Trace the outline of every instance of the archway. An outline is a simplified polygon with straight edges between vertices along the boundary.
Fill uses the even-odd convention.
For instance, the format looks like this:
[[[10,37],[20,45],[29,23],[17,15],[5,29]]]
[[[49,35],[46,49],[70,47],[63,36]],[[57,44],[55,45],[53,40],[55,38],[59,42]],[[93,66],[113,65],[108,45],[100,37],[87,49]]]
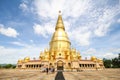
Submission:
[[[64,65],[63,60],[62,62],[61,60],[57,62],[57,70],[64,70]]]

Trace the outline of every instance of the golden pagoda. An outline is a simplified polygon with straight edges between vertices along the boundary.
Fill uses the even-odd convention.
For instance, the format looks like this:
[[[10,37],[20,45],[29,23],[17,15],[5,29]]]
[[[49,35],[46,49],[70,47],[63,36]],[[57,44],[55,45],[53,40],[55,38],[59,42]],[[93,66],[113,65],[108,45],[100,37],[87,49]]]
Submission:
[[[81,57],[80,52],[73,48],[71,48],[71,43],[66,32],[65,31],[64,23],[63,22],[61,12],[59,12],[59,14],[55,29],[55,31],[49,44],[49,49],[46,49],[42,52],[40,52],[40,55],[38,60],[34,59],[32,60],[28,57],[24,58],[24,60],[18,60],[17,65],[17,67],[15,68],[22,69],[39,69],[43,67],[47,66],[51,67],[52,65],[55,69],[56,70],[66,70],[64,71],[69,70],[86,70],[91,69],[89,70],[96,69],[102,69],[104,68],[103,61],[100,59],[95,58],[97,57],[91,57],[91,59],[89,60],[82,60]]]

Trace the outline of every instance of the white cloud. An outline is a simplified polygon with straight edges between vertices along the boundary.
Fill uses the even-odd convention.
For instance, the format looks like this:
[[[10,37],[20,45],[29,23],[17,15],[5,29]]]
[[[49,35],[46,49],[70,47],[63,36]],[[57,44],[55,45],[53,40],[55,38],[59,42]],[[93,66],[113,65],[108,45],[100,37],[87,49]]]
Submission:
[[[120,53],[120,48],[113,48],[109,49],[109,53],[110,52]]]
[[[97,53],[96,49],[92,48],[90,48],[86,50],[81,53],[82,59],[86,59],[84,58],[90,59],[92,55],[93,56],[99,57],[95,55],[97,54]]]
[[[29,41],[32,43],[35,41],[31,40]]]
[[[10,43],[18,46],[27,46],[27,45],[20,42],[12,42]]]
[[[34,46],[28,45],[28,46],[21,48],[9,48],[1,46],[0,47],[0,63],[13,63],[13,64],[17,63],[17,60],[20,59],[24,59],[26,57],[30,57],[32,59],[35,57],[37,60],[39,58],[40,52],[41,50],[42,52],[45,48],[45,45],[38,46]]]
[[[6,28],[4,28],[4,25],[0,24],[0,33],[4,35],[9,37],[13,37],[16,38],[19,34],[16,30],[10,27]]]
[[[39,0],[35,0],[34,2],[35,8],[34,12],[40,16],[41,17],[49,18],[53,19],[57,17],[54,16],[57,15],[57,14],[60,9],[65,16],[66,18],[68,16],[77,17],[81,15],[90,7],[91,7],[90,4],[91,4],[89,0],[85,1],[86,0],[78,0],[80,1],[73,0],[69,1],[63,0],[56,0],[58,1],[54,0],[49,1],[47,0],[43,0],[45,1]]]
[[[90,44],[90,39],[94,37],[101,37],[107,35],[107,34],[110,29],[110,25],[114,22],[114,18],[120,11],[118,7],[119,7],[118,5],[112,6],[107,5],[107,2],[103,1],[99,1],[102,2],[103,7],[99,7],[97,2],[90,0],[77,0],[79,1],[73,0],[70,1],[66,0],[50,0],[52,1],[44,0],[35,0],[34,2],[33,0],[32,6],[29,6],[30,10],[32,7],[32,12],[35,14],[37,14],[37,17],[40,21],[42,18],[43,22],[40,24],[35,24],[34,27],[35,33],[41,35],[45,37],[48,37],[48,35],[53,33],[54,29],[55,26],[50,27],[46,24],[51,24],[51,21],[56,21],[59,9],[60,11],[61,9],[63,16],[63,18],[66,30],[71,34],[67,34],[70,35],[71,39],[77,41],[75,42],[82,46],[89,46]],[[82,27],[85,28],[84,27],[88,29],[85,31],[81,31],[84,29],[81,29]],[[49,29],[52,28],[53,28],[53,30]],[[52,25],[54,25],[53,22]],[[49,21],[50,19],[50,23]],[[47,25],[47,28],[46,26]],[[67,27],[68,26],[70,27]],[[77,36],[74,36],[75,35]]]
[[[112,53],[105,53],[103,56],[104,58],[111,59],[119,56],[117,55],[119,54],[115,54],[111,52]]]
[[[44,27],[42,27],[42,26],[38,24],[34,24],[33,28],[35,33],[37,34],[44,35],[42,36],[46,37],[46,35]]]
[[[106,35],[109,29],[110,25],[110,23],[105,23],[107,24],[101,24],[96,28],[94,32],[96,36],[97,35],[98,37],[105,36]]]
[[[87,31],[89,30],[85,27],[80,27],[76,28],[68,33],[70,36],[71,40],[73,40],[77,43],[82,46],[86,46],[90,44],[89,40],[91,36],[91,31]]]
[[[83,53],[85,54],[96,54],[96,52],[97,54],[96,49],[92,48],[90,48]]]
[[[120,19],[118,19],[117,22],[120,23]]]
[[[118,14],[119,14],[120,11],[119,10],[118,6],[114,6],[116,7],[111,7],[102,9],[102,11],[101,16],[99,11],[98,13],[97,11],[97,14],[99,14],[98,16],[98,20],[96,22],[96,29],[94,31],[95,35],[99,37],[104,36],[106,35],[110,28],[110,26],[114,21],[114,17]],[[100,9],[100,11],[101,11],[101,10]]]
[[[23,2],[23,3],[20,4],[19,7],[21,9],[24,11],[25,11],[29,10],[27,5]]]
[[[82,55],[83,60],[86,56],[87,57],[90,59],[91,56],[96,56],[94,57],[99,58],[104,59],[102,58],[111,59],[119,56],[118,55],[118,54],[120,50],[120,48],[104,49],[106,50],[102,49],[100,50],[99,48],[98,50],[94,48],[90,48],[86,50],[81,53]],[[117,52],[117,53],[116,54],[116,52]]]
[[[69,30],[70,32],[71,27],[71,23],[68,21],[64,21],[65,30],[68,32]]]
[[[2,46],[0,46],[0,49],[4,49],[4,47]]]
[[[54,27],[52,23],[46,23],[45,25],[35,24],[34,24],[33,28],[35,33],[39,35],[41,35],[46,38],[48,37],[48,35],[52,34],[54,31]]]

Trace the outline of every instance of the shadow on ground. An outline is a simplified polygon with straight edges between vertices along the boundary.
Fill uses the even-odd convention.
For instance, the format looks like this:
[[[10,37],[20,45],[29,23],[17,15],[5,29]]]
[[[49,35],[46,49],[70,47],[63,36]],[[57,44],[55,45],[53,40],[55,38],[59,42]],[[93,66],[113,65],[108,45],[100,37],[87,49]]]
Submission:
[[[64,76],[62,72],[63,71],[59,71],[59,73],[58,71],[55,77],[55,80],[65,80]]]

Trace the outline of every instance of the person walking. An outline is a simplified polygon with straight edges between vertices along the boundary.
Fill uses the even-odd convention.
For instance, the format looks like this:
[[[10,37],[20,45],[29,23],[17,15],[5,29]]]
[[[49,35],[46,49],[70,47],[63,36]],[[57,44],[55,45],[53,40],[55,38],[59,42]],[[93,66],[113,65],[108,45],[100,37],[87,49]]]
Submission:
[[[49,70],[48,65],[46,68],[46,72],[48,75]]]
[[[52,65],[52,69],[53,69],[52,71],[54,74],[55,70],[55,69]]]

